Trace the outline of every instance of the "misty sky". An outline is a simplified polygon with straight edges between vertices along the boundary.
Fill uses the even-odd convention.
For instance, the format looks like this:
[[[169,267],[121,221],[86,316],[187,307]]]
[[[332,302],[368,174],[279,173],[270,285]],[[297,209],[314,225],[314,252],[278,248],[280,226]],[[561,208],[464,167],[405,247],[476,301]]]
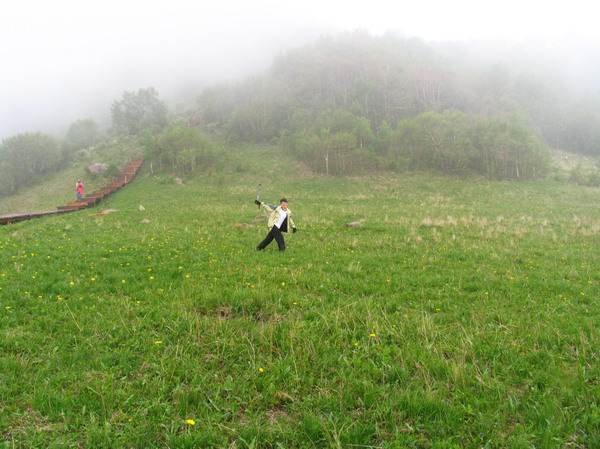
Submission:
[[[377,35],[390,31],[409,37],[419,37],[429,41],[439,41],[501,38],[516,42],[531,38],[553,42],[575,37],[600,42],[600,33],[592,0],[574,0],[555,4],[546,0],[507,0],[494,2],[478,0],[414,0],[409,3],[396,0],[373,0],[358,2],[343,0],[216,0],[162,0],[20,0],[3,2],[0,15],[0,140],[18,133],[43,131],[59,135],[75,120],[90,117],[100,121],[109,119],[111,102],[121,99],[123,91],[155,86],[164,100],[197,94],[204,85],[223,79],[235,79],[267,67],[275,54],[288,48],[304,45],[322,35],[362,29]]]

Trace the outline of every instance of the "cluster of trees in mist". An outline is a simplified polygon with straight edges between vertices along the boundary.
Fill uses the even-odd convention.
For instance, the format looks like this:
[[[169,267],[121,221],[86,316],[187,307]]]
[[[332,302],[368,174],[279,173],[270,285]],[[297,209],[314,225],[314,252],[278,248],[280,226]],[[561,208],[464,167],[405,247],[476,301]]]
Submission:
[[[59,171],[70,164],[80,150],[92,147],[111,137],[124,136],[135,136],[152,130],[156,132],[169,124],[167,106],[158,97],[158,93],[154,88],[140,89],[136,92],[125,92],[121,101],[114,101],[111,109],[112,117],[112,126],[107,133],[101,131],[97,123],[91,118],[78,120],[71,124],[63,138],[59,139],[51,135],[38,132],[32,133],[23,133],[4,139],[0,148],[0,196],[15,193],[22,187],[34,185],[42,181],[46,176]]]
[[[575,98],[562,86],[551,82],[546,78],[514,70],[502,64],[464,67],[447,59],[419,40],[403,40],[391,36],[375,37],[362,33],[355,33],[336,38],[325,38],[306,47],[290,51],[277,57],[269,71],[237,83],[221,84],[205,90],[198,101],[204,120],[212,127],[239,141],[277,142],[291,151],[317,172],[333,174],[370,172],[375,169],[400,169],[423,168],[463,174],[475,174],[497,179],[533,179],[544,175],[549,169],[549,146],[596,157],[600,155],[600,98]]]
[[[423,169],[498,179],[528,180],[545,176],[550,168],[550,147],[600,158],[600,98],[577,96],[550,76],[533,75],[505,64],[461,64],[417,39],[400,39],[389,35],[377,37],[357,32],[333,38],[329,37],[277,56],[269,70],[236,82],[220,83],[205,89],[198,99],[197,110],[183,114],[169,111],[153,87],[124,93],[122,99],[114,101],[111,108],[112,126],[105,134],[91,118],[73,122],[62,139],[40,133],[24,133],[5,139],[0,146],[0,195],[13,193],[69,163],[79,151],[105,139],[123,136],[137,136],[143,144],[152,169],[191,176],[216,161],[219,151],[215,141],[234,143],[268,143],[291,153],[317,174],[365,174],[383,170]],[[578,171],[576,182],[586,183],[586,175]],[[191,117],[203,118],[189,124]]]
[[[124,137],[136,137],[142,143],[153,171],[167,171],[174,174],[194,175],[199,167],[206,167],[215,163],[217,159],[215,143],[196,127],[189,127],[183,119],[170,113],[165,103],[161,100],[156,89],[150,87],[141,89],[136,92],[124,92],[121,100],[115,100],[111,106],[112,127],[105,133],[101,132],[96,122],[92,119],[79,120],[71,124],[63,139],[58,139],[50,135],[41,133],[23,133],[5,139],[0,147],[0,195],[7,195],[17,192],[20,188],[42,182],[45,176],[56,172],[69,165],[80,150],[94,148],[100,151],[102,143],[109,139]]]
[[[72,123],[63,139],[59,140],[53,136],[39,132],[31,133],[23,133],[4,139],[0,148],[0,196],[14,193],[23,187],[37,184],[43,180],[45,175],[51,174],[63,168],[78,150],[93,145],[101,140],[101,133],[95,121],[91,119],[83,119]]]

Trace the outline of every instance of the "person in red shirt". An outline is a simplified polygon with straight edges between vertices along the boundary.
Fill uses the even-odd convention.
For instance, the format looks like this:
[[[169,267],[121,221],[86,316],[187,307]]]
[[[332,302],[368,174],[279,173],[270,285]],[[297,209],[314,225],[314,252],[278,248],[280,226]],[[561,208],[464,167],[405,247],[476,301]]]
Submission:
[[[84,187],[81,181],[79,179],[76,184],[76,197],[77,201],[81,201],[83,196],[84,188]]]

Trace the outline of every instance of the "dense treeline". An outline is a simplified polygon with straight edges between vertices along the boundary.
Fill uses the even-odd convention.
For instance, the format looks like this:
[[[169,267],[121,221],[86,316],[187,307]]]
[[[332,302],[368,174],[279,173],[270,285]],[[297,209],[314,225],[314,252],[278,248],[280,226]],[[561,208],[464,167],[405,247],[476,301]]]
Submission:
[[[478,175],[493,179],[528,180],[544,176],[550,168],[549,147],[600,158],[600,99],[592,96],[580,98],[549,75],[544,77],[501,63],[486,65],[461,61],[416,39],[402,39],[389,35],[374,37],[360,31],[334,38],[327,37],[304,47],[291,50],[275,58],[270,69],[241,81],[217,84],[205,89],[198,99],[198,111],[170,112],[153,87],[125,93],[111,107],[112,126],[103,134],[92,119],[78,120],[71,125],[63,139],[39,133],[24,133],[5,139],[0,146],[0,195],[11,194],[68,164],[81,149],[88,148],[108,138],[140,138],[152,169],[182,175],[193,175],[217,161],[220,150],[214,142],[223,139],[235,142],[272,143],[293,154],[317,174],[365,174],[383,170],[425,169],[463,175]],[[589,172],[581,169],[570,177],[574,183],[595,184],[600,177],[597,168]]]
[[[544,175],[550,166],[547,145],[593,156],[600,156],[600,117],[598,105],[589,99],[584,102],[570,97],[561,88],[545,79],[520,72],[513,73],[504,65],[460,67],[418,40],[403,40],[391,36],[373,37],[363,33],[355,33],[337,38],[326,38],[306,47],[290,51],[277,57],[269,71],[239,83],[221,84],[205,90],[198,100],[206,126],[238,140],[259,142],[278,141],[319,173],[359,173],[381,168],[427,168],[458,173],[472,173],[500,179],[532,179]]]

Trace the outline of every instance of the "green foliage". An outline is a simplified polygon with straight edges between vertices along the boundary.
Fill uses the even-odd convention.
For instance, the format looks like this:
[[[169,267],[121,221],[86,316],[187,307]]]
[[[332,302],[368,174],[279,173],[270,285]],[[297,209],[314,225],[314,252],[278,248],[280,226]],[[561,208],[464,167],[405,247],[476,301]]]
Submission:
[[[60,166],[60,157],[58,143],[52,136],[41,133],[24,133],[5,139],[0,147],[0,194],[7,194],[14,193],[23,186],[35,184],[39,181],[38,177],[51,172]]]
[[[143,169],[136,181],[92,210],[15,224],[0,236],[0,430],[9,447],[280,448],[380,447],[391,448],[596,448],[600,406],[598,361],[600,305],[598,190],[547,181],[531,183],[482,182],[408,173],[400,177],[354,178],[303,177],[288,159],[267,165],[273,154],[236,150],[245,161],[258,161],[259,174],[269,173],[271,184],[262,183],[265,200],[287,195],[300,232],[286,237],[289,251],[280,255],[274,247],[260,253],[251,250],[265,235],[264,223],[251,224],[258,211],[253,203],[256,173],[227,176],[221,185],[209,176],[192,178],[185,186],[164,183]],[[110,208],[119,211],[102,217],[88,214]],[[344,222],[362,220],[361,228],[344,228]]]
[[[600,170],[597,168],[584,168],[579,164],[569,172],[569,181],[574,184],[593,187],[600,187]]]
[[[504,117],[484,117],[474,118],[455,111],[446,111],[442,114],[430,112],[403,121],[394,135],[390,150],[398,160],[418,168],[432,168],[451,173],[471,173],[485,176],[489,178],[523,180],[540,178],[548,171],[550,159],[548,150],[542,142],[530,133],[518,116]]]
[[[297,122],[303,124],[293,126],[297,131],[292,134],[282,136],[278,141],[287,148],[316,173],[333,174],[363,174],[372,172],[379,164],[381,158],[374,152],[376,148],[376,139],[369,122],[365,117],[358,117],[350,112],[338,109],[324,111],[316,118],[311,117],[308,111],[299,111],[292,120],[292,124]]]
[[[63,154],[67,157],[78,150],[87,148],[99,142],[101,138],[101,135],[97,123],[92,119],[82,119],[76,121],[71,124],[63,140],[62,144]]]
[[[111,179],[111,180],[115,180],[119,178],[121,174],[121,171],[116,164],[112,163],[110,164],[109,164],[104,174],[105,177]]]
[[[167,125],[167,107],[158,97],[158,92],[152,87],[144,89],[140,89],[136,92],[124,92],[122,100],[113,102],[111,110],[112,120],[112,133],[118,136],[140,136],[145,130],[152,129],[160,130]]]
[[[174,124],[165,129],[162,133],[155,135],[148,133],[144,138],[146,158],[158,171],[167,170],[174,175],[193,175],[198,173],[201,166],[204,171],[215,163],[215,157],[214,145],[196,128],[189,128],[180,124]]]

